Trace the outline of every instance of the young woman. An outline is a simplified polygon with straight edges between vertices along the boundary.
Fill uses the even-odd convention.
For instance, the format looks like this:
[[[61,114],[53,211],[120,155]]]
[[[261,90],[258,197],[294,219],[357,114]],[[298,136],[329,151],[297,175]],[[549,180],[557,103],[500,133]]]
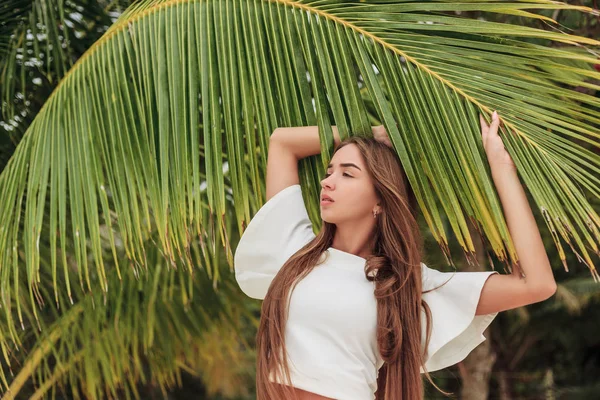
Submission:
[[[499,119],[495,112],[490,126],[480,115],[483,143],[523,272],[513,267],[513,274],[500,274],[496,271],[474,272],[441,272],[422,264],[422,241],[416,221],[417,204],[399,160],[383,127],[374,127],[374,138],[351,137],[341,143],[336,127],[334,133],[336,150],[321,182],[321,207],[322,229],[315,235],[304,204],[297,168],[298,160],[321,152],[317,127],[279,128],[271,135],[267,171],[267,201],[255,215],[244,232],[236,249],[234,261],[236,278],[242,290],[250,297],[264,299],[257,337],[257,399],[262,400],[298,399],[303,400],[341,399],[346,400],[410,400],[423,398],[422,372],[431,381],[428,372],[441,369],[461,361],[486,338],[482,335],[498,312],[545,300],[555,292],[556,285],[542,241],[512,161],[497,133]]]

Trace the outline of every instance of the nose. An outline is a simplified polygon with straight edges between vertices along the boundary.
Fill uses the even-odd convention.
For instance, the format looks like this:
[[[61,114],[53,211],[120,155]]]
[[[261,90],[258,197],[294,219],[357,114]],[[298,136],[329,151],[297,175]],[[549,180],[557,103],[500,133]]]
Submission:
[[[324,178],[321,180],[321,184],[322,188],[328,187],[329,189],[334,188],[334,186],[331,179],[333,174],[329,176]]]

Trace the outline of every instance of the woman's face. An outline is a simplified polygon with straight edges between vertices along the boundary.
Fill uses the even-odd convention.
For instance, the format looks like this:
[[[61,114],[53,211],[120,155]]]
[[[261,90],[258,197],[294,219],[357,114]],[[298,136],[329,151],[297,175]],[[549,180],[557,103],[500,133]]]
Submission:
[[[366,218],[373,218],[373,210],[380,210],[372,182],[357,146],[349,143],[335,152],[327,169],[325,177],[321,181],[321,188],[320,207],[322,220],[331,223],[337,224],[345,222],[362,220]],[[322,198],[326,195],[330,197],[335,201],[330,203],[324,203]]]

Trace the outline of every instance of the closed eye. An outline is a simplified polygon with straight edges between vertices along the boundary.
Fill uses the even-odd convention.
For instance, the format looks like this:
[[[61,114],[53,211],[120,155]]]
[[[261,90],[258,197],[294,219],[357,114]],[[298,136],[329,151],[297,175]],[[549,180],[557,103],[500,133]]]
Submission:
[[[351,178],[353,177],[347,174],[348,173],[343,173],[343,176],[351,177]],[[326,178],[332,174],[326,173],[324,176],[324,178]]]

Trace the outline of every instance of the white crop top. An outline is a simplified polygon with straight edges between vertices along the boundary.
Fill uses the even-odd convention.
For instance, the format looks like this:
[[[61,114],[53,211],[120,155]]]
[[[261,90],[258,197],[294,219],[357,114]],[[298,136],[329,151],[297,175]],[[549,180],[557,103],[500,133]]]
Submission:
[[[289,313],[285,328],[285,339],[293,387],[340,400],[372,400],[377,387],[378,370],[384,364],[377,349],[376,334],[376,300],[373,293],[374,283],[367,280],[364,273],[365,258],[329,247],[327,261],[316,267],[296,285],[289,299]],[[286,260],[315,237],[304,203],[300,185],[296,184],[283,189],[266,202],[253,217],[243,234],[235,251],[234,262],[236,280],[245,294],[256,299],[264,299],[271,282]],[[444,286],[422,295],[432,311],[432,330],[426,365],[429,372],[441,369],[461,361],[476,347],[486,339],[482,334],[498,313],[474,316],[484,282],[490,275],[498,271],[472,272],[441,272],[422,264],[423,290],[434,288],[450,279]],[[425,342],[425,314],[422,310],[422,347]]]

